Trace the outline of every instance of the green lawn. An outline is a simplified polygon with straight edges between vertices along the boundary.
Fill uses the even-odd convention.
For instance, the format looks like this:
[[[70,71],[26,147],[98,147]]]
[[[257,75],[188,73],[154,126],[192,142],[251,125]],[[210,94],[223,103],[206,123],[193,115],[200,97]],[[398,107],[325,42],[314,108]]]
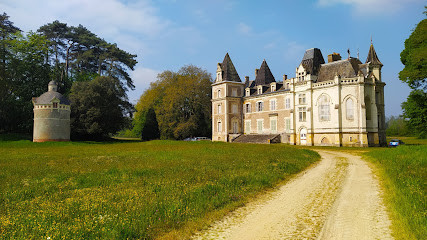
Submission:
[[[57,239],[61,238],[74,239],[124,239],[128,238],[149,239],[162,237],[169,238],[187,238],[192,232],[205,226],[211,221],[217,219],[229,211],[243,204],[258,193],[274,186],[319,160],[319,155],[312,151],[279,145],[234,144],[203,142],[155,141],[149,142],[116,142],[106,143],[84,142],[52,143],[33,143],[29,141],[0,141],[0,239]]]
[[[427,188],[426,184],[427,178],[427,145],[409,145],[412,144],[423,144],[423,140],[418,140],[414,138],[404,139],[400,138],[408,144],[394,148],[380,148],[372,149],[365,154],[368,160],[374,163],[379,171],[379,175],[382,180],[382,185],[385,190],[385,201],[390,212],[393,223],[393,232],[396,239],[424,239],[427,234]]]

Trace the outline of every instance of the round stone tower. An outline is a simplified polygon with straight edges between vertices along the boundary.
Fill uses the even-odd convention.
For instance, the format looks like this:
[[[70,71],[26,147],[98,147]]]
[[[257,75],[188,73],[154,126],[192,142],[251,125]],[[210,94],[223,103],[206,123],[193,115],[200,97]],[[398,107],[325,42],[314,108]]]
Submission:
[[[61,94],[57,92],[57,86],[56,82],[52,81],[48,85],[48,91],[43,94],[39,97],[33,98],[34,112],[34,119],[33,142],[58,141],[70,141],[70,101]]]

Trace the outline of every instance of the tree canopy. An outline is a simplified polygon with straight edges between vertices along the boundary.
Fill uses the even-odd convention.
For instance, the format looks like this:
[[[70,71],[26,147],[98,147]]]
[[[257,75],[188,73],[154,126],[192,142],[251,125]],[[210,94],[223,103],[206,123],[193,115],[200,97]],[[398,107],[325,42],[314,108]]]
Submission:
[[[144,119],[144,114],[147,109],[153,108],[156,114],[160,132],[160,139],[183,139],[192,136],[210,136],[211,132],[211,91],[212,77],[207,71],[195,66],[190,65],[182,67],[178,72],[169,71],[165,71],[158,75],[156,82],[151,83],[150,88],[145,91],[136,105],[136,111],[134,125],[134,131],[142,134]]]
[[[121,129],[126,122],[126,115],[132,106],[128,103],[125,91],[120,85],[117,79],[110,77],[103,77],[97,77],[91,81],[87,82],[75,82],[72,87],[70,95],[71,105],[71,125],[72,137],[77,138],[86,138],[95,139],[105,137],[116,132]]]
[[[135,88],[128,72],[132,71],[137,63],[136,56],[121,49],[114,43],[110,43],[99,37],[83,26],[69,26],[65,23],[54,21],[41,27],[35,32],[23,33],[9,19],[8,14],[4,13],[0,16],[0,132],[19,132],[30,133],[32,129],[33,114],[31,101],[32,97],[37,97],[47,90],[48,81],[55,80],[58,84],[58,91],[68,97],[73,84],[77,85],[74,89],[81,89],[80,82],[87,82],[99,76],[105,76],[116,84],[109,84],[111,91],[122,101],[111,101],[110,104],[119,104],[118,108],[124,108],[123,112],[129,112],[131,108],[127,98],[126,90]],[[93,90],[106,91],[103,87]],[[112,106],[113,109],[118,106]],[[85,116],[83,112],[79,112]]]
[[[423,19],[417,26],[409,37],[405,42],[405,49],[401,53],[401,62],[405,65],[404,69],[400,71],[399,76],[400,80],[406,83],[413,89],[420,88],[426,90],[427,86],[426,82],[427,74],[427,19]]]
[[[426,82],[427,74],[427,19],[420,21],[420,22],[405,42],[405,48],[401,53],[401,60],[405,67],[399,74],[400,80],[408,84],[413,90],[408,97],[406,102],[402,102],[402,108],[404,113],[403,116],[408,119],[408,124],[410,131],[422,138],[427,138],[427,95],[426,91],[427,86]],[[423,13],[427,15],[427,10]]]

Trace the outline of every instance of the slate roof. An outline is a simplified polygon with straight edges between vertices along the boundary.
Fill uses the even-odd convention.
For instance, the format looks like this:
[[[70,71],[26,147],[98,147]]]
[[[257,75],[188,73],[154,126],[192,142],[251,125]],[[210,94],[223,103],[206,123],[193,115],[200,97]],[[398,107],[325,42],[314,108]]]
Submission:
[[[306,51],[301,62],[301,63],[307,72],[307,74],[310,74],[317,75],[318,71],[319,71],[320,65],[325,63],[324,59],[320,50],[321,49],[316,48],[312,48],[307,50]]]
[[[241,80],[234,66],[228,53],[227,52],[221,65],[222,72],[223,70],[222,77],[223,81],[228,81],[241,82]]]
[[[343,78],[347,78],[356,77],[358,74],[360,69],[360,65],[362,64],[359,59],[355,58],[351,58],[349,59],[341,60],[328,63],[324,64],[321,65],[320,68],[317,81],[318,82],[333,80],[336,75],[338,75],[342,77]]]
[[[59,99],[60,100],[60,104],[69,105],[70,105],[70,101],[65,97],[61,94],[57,92],[51,91],[47,91],[49,92],[46,92],[39,97],[34,99],[34,103],[37,104],[51,104],[51,101],[55,98]]]
[[[366,62],[364,63],[368,63],[375,64],[383,66],[383,65],[380,61],[378,57],[374,48],[373,44],[371,44],[370,47]]]
[[[255,85],[264,85],[272,83],[270,82],[275,82],[275,79],[270,70],[265,60],[266,59],[264,59],[259,70],[257,75],[255,79]]]

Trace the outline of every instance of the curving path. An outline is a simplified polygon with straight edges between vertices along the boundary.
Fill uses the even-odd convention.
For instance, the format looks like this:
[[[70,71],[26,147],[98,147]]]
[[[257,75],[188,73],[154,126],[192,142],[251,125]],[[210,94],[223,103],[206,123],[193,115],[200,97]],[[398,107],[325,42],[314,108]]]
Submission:
[[[384,206],[380,197],[379,184],[368,165],[358,156],[338,151],[319,151],[323,159],[315,166],[305,171],[276,191],[235,211],[203,232],[197,234],[192,238],[200,239],[305,239],[391,239],[390,222]]]

